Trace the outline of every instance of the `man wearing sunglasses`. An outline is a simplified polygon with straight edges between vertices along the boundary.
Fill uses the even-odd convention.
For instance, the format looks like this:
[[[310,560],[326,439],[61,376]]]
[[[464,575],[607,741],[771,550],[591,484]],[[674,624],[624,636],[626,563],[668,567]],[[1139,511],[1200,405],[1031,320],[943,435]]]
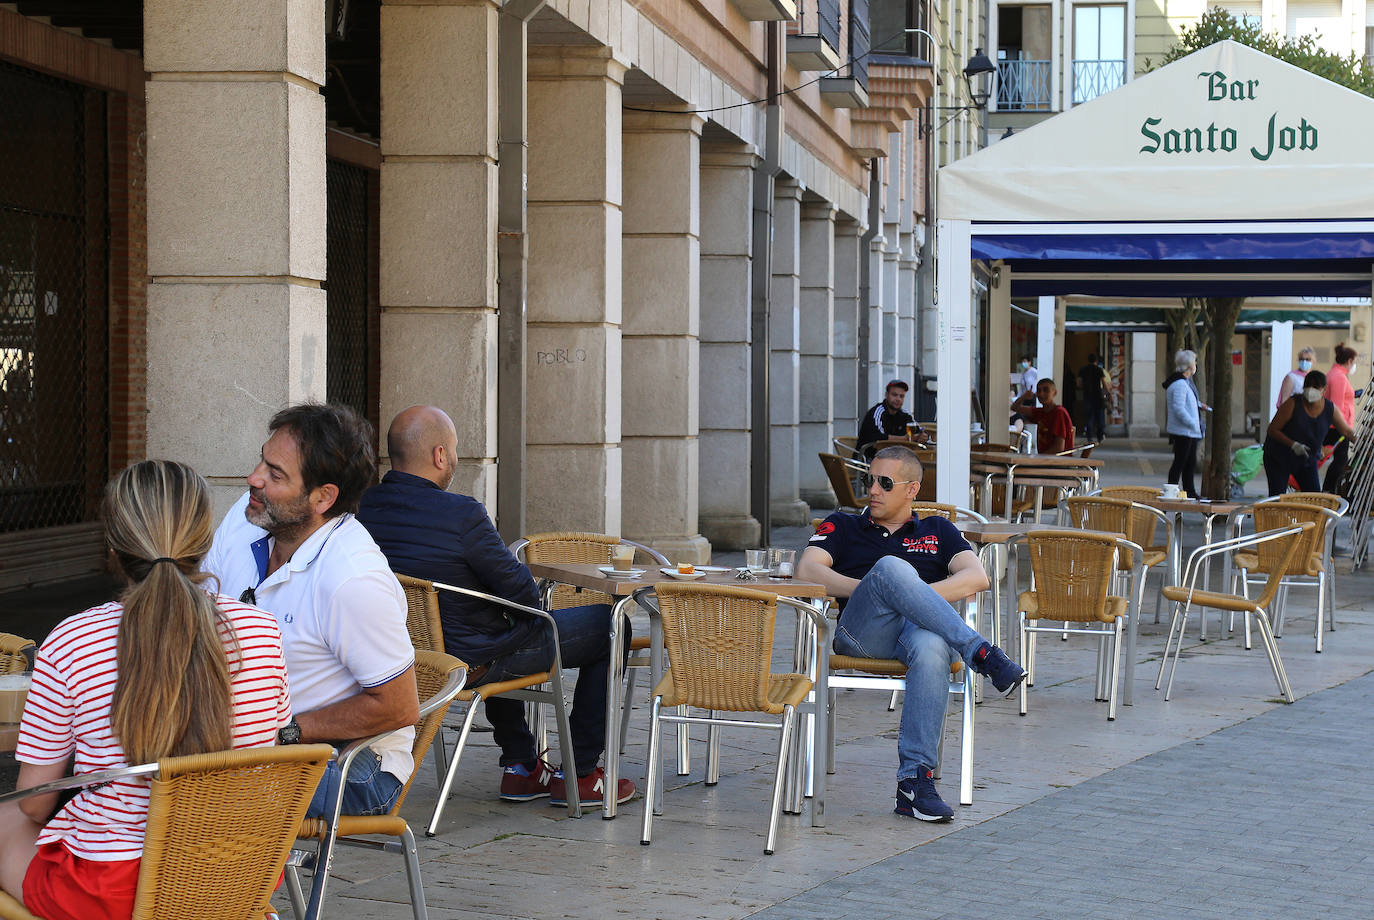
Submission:
[[[908,667],[898,743],[896,814],[939,823],[951,820],[954,812],[938,795],[933,779],[947,700],[950,664],[957,658],[992,681],[998,692],[1009,693],[1025,678],[1025,671],[965,623],[952,605],[989,587],[989,580],[975,552],[950,521],[938,515],[917,520],[910,509],[923,477],[918,457],[906,447],[891,446],[878,451],[866,478],[869,507],[859,516],[835,511],[817,528],[799,562],[797,577],[822,584],[844,605],[833,643],[836,653],[861,657],[901,659]]]

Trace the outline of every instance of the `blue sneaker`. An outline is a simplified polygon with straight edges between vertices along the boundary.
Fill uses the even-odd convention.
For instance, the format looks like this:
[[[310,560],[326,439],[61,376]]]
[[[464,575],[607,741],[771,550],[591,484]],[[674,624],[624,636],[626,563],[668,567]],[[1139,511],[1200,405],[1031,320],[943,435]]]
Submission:
[[[929,822],[946,823],[953,819],[953,811],[940,797],[935,787],[932,770],[924,765],[920,765],[918,774],[915,778],[904,779],[899,782],[896,794],[896,806],[894,810],[896,814]]]
[[[1011,660],[1000,648],[985,642],[973,654],[971,664],[974,671],[990,678],[998,693],[1009,694],[1026,678],[1026,671]]]

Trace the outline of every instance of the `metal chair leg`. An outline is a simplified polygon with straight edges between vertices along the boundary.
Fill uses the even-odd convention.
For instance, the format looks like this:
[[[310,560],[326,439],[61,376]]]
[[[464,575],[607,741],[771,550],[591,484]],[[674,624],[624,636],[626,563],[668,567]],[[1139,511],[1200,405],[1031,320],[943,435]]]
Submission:
[[[975,722],[974,679],[971,669],[965,667],[962,710],[960,803],[967,806],[973,804],[973,759]]]
[[[780,739],[778,760],[771,806],[769,826],[765,849],[765,855],[773,855],[775,848],[777,828],[782,799],[784,775],[786,771],[795,714],[795,708],[789,704],[785,707]]]
[[[721,728],[715,724],[708,726],[707,745],[707,757],[705,785],[710,786],[716,785],[719,780],[719,753]],[[710,718],[716,718],[718,714],[713,709],[709,712]]]
[[[294,917],[304,919],[306,911],[305,900],[299,877],[299,870],[294,866],[287,864],[284,873],[286,886]]]
[[[416,840],[412,831],[407,826],[402,836],[403,853],[406,866],[407,878],[413,913],[415,920],[427,920],[427,909],[421,876]]]
[[[462,754],[470,735],[472,724],[475,718],[478,703],[484,699],[479,694],[472,699],[467,712],[456,744],[443,779],[435,806],[425,832],[427,837],[434,837],[437,833],[437,827],[453,783]]]
[[[661,696],[655,696],[651,705],[649,750],[646,774],[644,812],[642,821],[641,838],[641,845],[649,845],[651,841],[651,829],[652,817],[662,812],[658,801],[661,779],[660,720]]]
[[[1114,721],[1116,717],[1118,693],[1118,687],[1120,678],[1122,643],[1122,617],[1116,617],[1114,627],[1114,635],[1112,639],[1112,648],[1110,678],[1110,684],[1108,692],[1108,721]]]
[[[1288,703],[1293,703],[1295,698],[1280,656],[1275,636],[1267,613],[1259,610],[1256,615],[1262,639],[1265,643],[1273,672],[1281,694]]]

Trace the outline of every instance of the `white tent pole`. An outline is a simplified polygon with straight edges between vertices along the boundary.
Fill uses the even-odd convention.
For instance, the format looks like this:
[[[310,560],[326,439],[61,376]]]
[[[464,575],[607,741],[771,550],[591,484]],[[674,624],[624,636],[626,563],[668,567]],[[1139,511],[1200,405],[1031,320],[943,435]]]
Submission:
[[[933,292],[938,313],[937,404],[937,501],[963,506],[969,502],[969,435],[971,418],[972,364],[972,299],[971,226],[968,221],[939,220],[937,224],[940,246],[937,258],[939,285]],[[970,395],[964,395],[964,386],[970,386]]]
[[[1055,364],[1055,314],[1056,298],[1052,295],[1038,297],[1037,356],[1036,366],[1040,376],[1058,380],[1059,370]],[[1059,384],[1061,392],[1065,382],[1060,379]]]
[[[1293,325],[1292,321],[1275,321],[1271,325],[1270,369],[1267,404],[1263,413],[1262,425],[1266,424],[1273,414],[1278,400],[1283,379],[1292,369]]]

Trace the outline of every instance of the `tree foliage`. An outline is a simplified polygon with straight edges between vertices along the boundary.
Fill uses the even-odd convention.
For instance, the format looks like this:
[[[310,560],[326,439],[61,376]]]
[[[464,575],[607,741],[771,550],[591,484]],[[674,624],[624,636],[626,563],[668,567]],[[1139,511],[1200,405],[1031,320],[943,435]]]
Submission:
[[[1284,36],[1264,31],[1257,23],[1242,21],[1221,7],[1213,7],[1206,12],[1196,25],[1184,27],[1176,44],[1160,62],[1160,67],[1224,39],[1231,39],[1319,76],[1369,96],[1374,96],[1374,70],[1365,66],[1361,58],[1354,54],[1343,56],[1323,49],[1318,45],[1319,35],[1310,34],[1297,37]]]

